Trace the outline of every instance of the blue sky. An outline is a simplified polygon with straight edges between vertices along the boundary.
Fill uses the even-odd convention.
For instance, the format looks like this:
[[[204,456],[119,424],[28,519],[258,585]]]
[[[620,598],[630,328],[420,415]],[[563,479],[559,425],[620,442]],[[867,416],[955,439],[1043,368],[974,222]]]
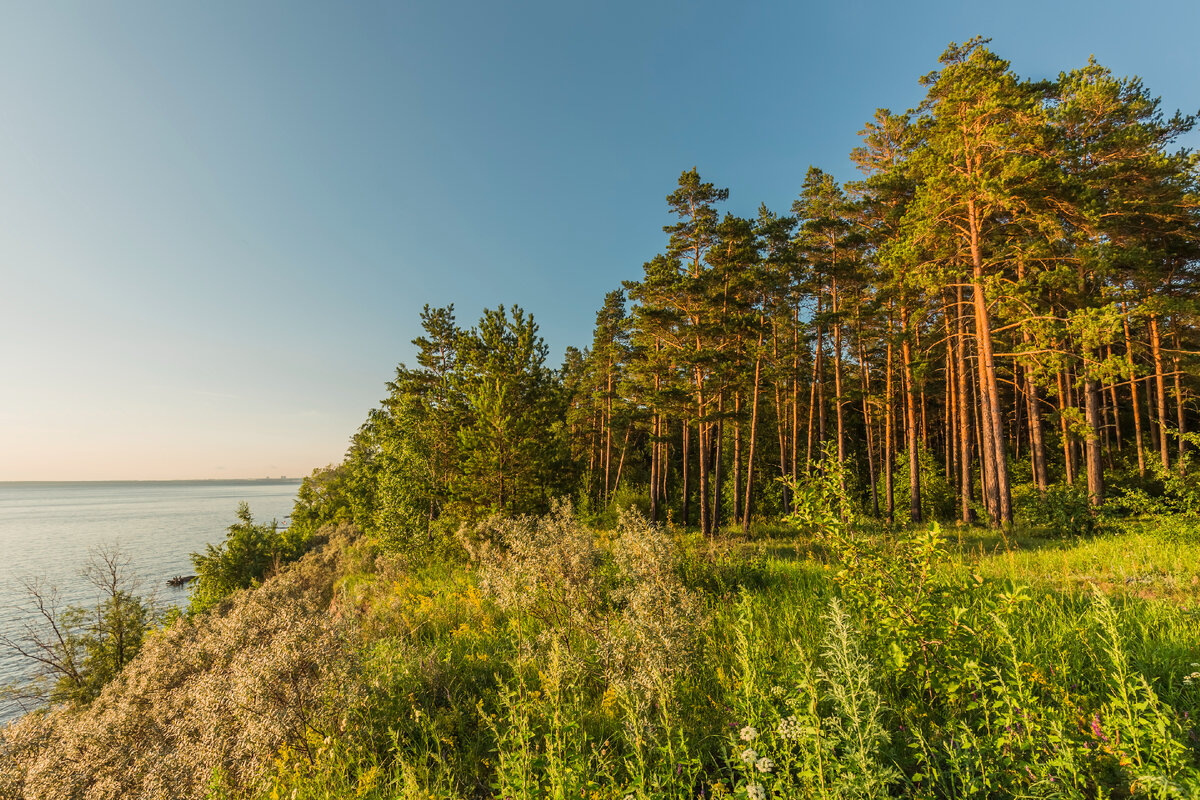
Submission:
[[[1096,57],[1119,74],[1139,74],[1168,109],[1200,110],[1200,4],[1091,2],[925,3],[485,2],[438,3],[147,2],[7,4],[0,40],[0,480],[298,476],[338,458],[400,361],[411,360],[421,305],[455,303],[460,323],[471,324],[484,307],[517,302],[534,313],[557,363],[566,344],[585,345],[602,297],[664,247],[665,201],[681,171],[692,167],[731,192],[728,211],[752,215],[760,202],[786,212],[810,163],[852,179],[848,154],[875,107],[910,108],[922,98],[917,78],[932,69],[946,44],[983,33],[1021,76],[1047,77]]]

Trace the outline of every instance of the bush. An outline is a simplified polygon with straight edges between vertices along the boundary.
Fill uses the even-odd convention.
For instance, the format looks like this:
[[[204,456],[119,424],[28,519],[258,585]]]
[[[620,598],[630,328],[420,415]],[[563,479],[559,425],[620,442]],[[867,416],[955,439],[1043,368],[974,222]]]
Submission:
[[[540,630],[523,632],[525,642],[536,640],[546,653],[557,647],[571,660],[571,669],[601,678],[639,703],[661,698],[677,677],[686,671],[697,631],[698,599],[680,580],[675,546],[669,534],[631,510],[620,516],[617,533],[607,549],[600,546],[594,533],[575,518],[571,504],[558,501],[547,516],[491,520],[479,526],[466,546],[481,567],[480,589],[500,607],[536,622]]]
[[[214,606],[237,591],[260,584],[266,576],[280,565],[294,560],[304,553],[306,542],[301,536],[279,528],[275,520],[268,524],[255,524],[247,503],[241,502],[237,512],[238,522],[231,526],[224,542],[216,546],[208,543],[204,554],[193,553],[191,557],[197,573],[197,579],[193,587],[190,608],[193,613],[200,613]]]
[[[26,625],[23,636],[0,635],[0,646],[34,663],[34,679],[27,685],[5,687],[5,693],[18,701],[88,703],[137,655],[145,636],[159,618],[159,612],[152,600],[138,595],[138,580],[128,573],[129,557],[114,544],[95,550],[82,576],[100,593],[92,607],[71,605],[59,610],[56,589],[37,581],[26,583],[26,590],[32,605],[32,615],[41,625]]]
[[[326,737],[336,735],[360,691],[352,656],[354,619],[328,611],[341,550],[332,547],[311,554],[292,568],[269,579],[256,591],[239,594],[211,614],[180,619],[170,628],[147,637],[138,656],[84,709],[61,708],[27,716],[0,731],[0,797],[85,798],[90,800],[202,798],[212,792],[244,797],[262,780],[282,751],[312,759]]]
[[[1098,511],[1090,505],[1088,493],[1084,487],[1063,484],[1054,484],[1048,488],[1044,497],[1028,486],[1015,498],[1022,524],[1035,528],[1045,529],[1048,533],[1065,538],[1075,538],[1095,535],[1102,530],[1103,520]]]
[[[789,489],[792,511],[785,519],[787,523],[805,532],[821,537],[840,534],[855,518],[853,505],[842,488],[847,478],[846,466],[836,458],[836,445],[832,442],[825,442],[822,458],[817,464],[811,466],[800,476],[780,479]]]
[[[956,487],[950,484],[942,466],[922,444],[918,443],[918,461],[921,483],[922,517],[926,520],[950,521],[958,518],[958,493]],[[897,452],[893,462],[893,486],[895,507],[898,519],[907,519],[910,505],[909,457],[907,449]],[[881,510],[884,504],[884,480],[882,476],[878,482]]]

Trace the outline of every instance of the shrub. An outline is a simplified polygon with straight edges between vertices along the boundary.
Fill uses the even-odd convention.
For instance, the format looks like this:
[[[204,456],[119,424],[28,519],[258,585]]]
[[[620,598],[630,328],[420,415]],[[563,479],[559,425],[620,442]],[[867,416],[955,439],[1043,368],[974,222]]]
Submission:
[[[270,571],[277,569],[280,564],[294,560],[303,554],[306,543],[300,535],[279,529],[275,520],[268,524],[255,524],[247,502],[241,502],[237,512],[238,522],[231,526],[223,543],[216,545],[208,544],[204,554],[193,553],[191,557],[197,573],[197,579],[193,587],[190,608],[197,613],[207,610],[238,590],[258,585]]]
[[[492,518],[478,525],[462,538],[464,546],[481,567],[480,589],[502,609],[530,617],[540,623],[543,641],[555,638],[575,655],[601,638],[611,604],[602,573],[604,555],[596,543],[593,532],[577,521],[570,502],[555,500],[551,512],[541,517]]]
[[[1044,529],[1051,534],[1066,538],[1074,538],[1094,535],[1101,532],[1103,521],[1096,509],[1091,506],[1087,492],[1083,487],[1061,484],[1049,486],[1044,497],[1036,492],[1028,491],[1018,498],[1021,522],[1031,527]]]
[[[640,705],[663,697],[674,680],[686,670],[697,632],[698,600],[680,579],[674,542],[666,531],[651,524],[631,509],[620,516],[617,534],[607,549],[600,547],[593,532],[577,520],[569,502],[556,502],[552,511],[543,517],[524,517],[515,520],[493,519],[477,527],[475,535],[464,540],[481,567],[480,589],[501,608],[538,622],[537,640],[545,653],[560,647],[573,670],[588,672],[604,679]],[[523,631],[527,645],[531,631]]]
[[[136,656],[147,633],[159,619],[159,610],[151,599],[139,595],[139,582],[128,571],[129,557],[114,543],[93,552],[82,577],[99,593],[92,607],[73,605],[60,609],[57,604],[57,590],[39,581],[28,582],[25,587],[32,606],[32,615],[40,624],[26,625],[23,636],[0,635],[0,646],[33,663],[35,676],[29,684],[5,688],[5,693],[21,701],[87,703]]]
[[[781,479],[790,491],[792,511],[785,519],[787,523],[819,537],[839,534],[855,518],[853,505],[842,488],[847,476],[846,466],[837,459],[835,443],[825,442],[822,458],[817,464],[811,466],[800,476]]]
[[[607,647],[610,654],[609,678],[641,701],[657,700],[690,665],[700,627],[701,609],[699,598],[685,587],[679,576],[677,552],[671,536],[663,529],[649,523],[638,513],[631,509],[621,515],[618,525],[619,535],[613,543],[613,555],[617,570],[617,587],[613,594],[614,604],[620,608],[620,625],[610,629]]]
[[[136,659],[84,709],[64,707],[25,717],[0,732],[0,795],[7,797],[116,799],[121,798],[201,798],[213,790],[246,797],[285,748],[311,759],[325,738],[336,734],[358,691],[352,657],[353,619],[328,613],[339,549],[329,547],[266,581],[258,591],[239,594],[213,613],[179,620],[171,627],[148,637]]]

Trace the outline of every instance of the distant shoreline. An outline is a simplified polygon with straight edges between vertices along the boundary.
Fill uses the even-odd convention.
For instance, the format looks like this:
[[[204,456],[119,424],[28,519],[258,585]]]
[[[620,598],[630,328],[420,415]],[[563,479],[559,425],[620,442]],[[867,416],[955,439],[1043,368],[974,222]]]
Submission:
[[[42,480],[20,481],[0,481],[0,486],[13,485],[27,486],[46,485],[65,485],[74,484],[78,485],[99,484],[111,485],[118,484],[122,485],[145,484],[191,484],[200,483],[223,484],[284,484],[293,483],[298,484],[302,482],[302,478],[282,477],[284,478],[212,478],[190,479],[159,479],[139,480],[125,479],[103,480]]]

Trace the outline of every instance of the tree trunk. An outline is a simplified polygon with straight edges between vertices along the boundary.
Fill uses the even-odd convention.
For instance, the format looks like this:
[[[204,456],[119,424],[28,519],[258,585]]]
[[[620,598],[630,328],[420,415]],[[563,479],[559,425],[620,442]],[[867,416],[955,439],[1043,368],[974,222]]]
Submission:
[[[604,467],[604,493],[605,503],[609,501],[611,489],[610,475],[612,444],[612,376],[610,364],[607,379],[605,404],[604,439],[605,439],[603,459]]]
[[[826,406],[823,379],[823,371],[824,367],[823,358],[823,340],[822,329],[818,325],[817,332],[816,354],[817,360],[817,385],[818,423],[819,431],[818,442],[823,452],[824,444],[827,438],[826,429]]]
[[[885,434],[884,451],[885,503],[888,524],[894,524],[895,502],[893,476],[894,429],[893,382],[893,320],[891,307],[889,305],[887,336],[885,386]]]
[[[660,444],[659,439],[660,434],[659,427],[659,413],[653,413],[651,421],[651,453],[649,499],[649,514],[651,523],[656,523],[658,519],[659,459]]]
[[[1031,455],[1031,463],[1034,481],[1040,495],[1044,498],[1048,488],[1047,466],[1038,387],[1035,381],[1032,364],[1027,362],[1025,366],[1027,409]],[[1026,326],[1022,326],[1022,341],[1028,351],[1032,346],[1032,337]],[[1024,261],[1019,264],[1019,280],[1024,278]]]
[[[682,422],[682,434],[681,457],[682,468],[681,483],[682,494],[681,517],[682,525],[686,528],[689,523],[689,465],[690,423],[685,417]]]
[[[1112,380],[1108,386],[1109,392],[1108,397],[1112,413],[1112,421],[1117,447],[1118,454],[1123,451],[1123,442],[1122,431],[1120,423],[1120,407],[1118,403],[1116,387],[1116,381]],[[1107,357],[1110,362],[1114,359],[1111,344],[1107,346]]]
[[[703,420],[703,398],[698,398],[698,431],[697,450],[698,472],[698,500],[701,534],[707,537],[711,532],[711,520],[709,504],[710,474],[710,463],[708,458],[711,444],[710,439],[711,435],[710,424]]]
[[[733,455],[731,460],[733,485],[732,492],[733,503],[732,508],[732,517],[735,522],[741,519],[741,493],[743,441],[742,430],[743,426],[741,416],[742,396],[740,390],[735,393],[733,444]]]
[[[749,533],[755,450],[757,435],[760,378],[761,374],[761,355],[762,335],[760,326],[759,344],[755,362],[754,385],[752,397],[751,422],[747,457],[745,495],[742,507],[742,527],[744,533]]]
[[[1174,380],[1174,393],[1176,405],[1178,445],[1177,453],[1178,467],[1181,473],[1185,467],[1184,457],[1187,444],[1184,434],[1186,433],[1185,407],[1180,366],[1180,359],[1178,354],[1181,350],[1181,337],[1176,320],[1175,341],[1175,353],[1172,357]]]
[[[970,401],[966,354],[967,342],[963,317],[964,311],[962,286],[957,287],[955,348],[957,367],[956,371],[959,418],[959,447],[961,518],[964,523],[970,524],[977,521],[973,505],[972,428],[969,409],[973,405]]]
[[[954,363],[953,331],[951,327],[951,319],[950,304],[943,289],[942,296],[943,316],[946,338],[944,390],[945,389],[943,422],[944,452],[944,471],[948,482],[952,482],[956,474],[955,467],[955,458],[957,451],[956,433],[957,405]]]
[[[1149,318],[1153,359],[1155,366],[1156,397],[1157,401],[1159,422],[1159,436],[1160,456],[1162,465],[1165,470],[1170,468],[1169,455],[1169,439],[1167,429],[1167,414],[1165,380],[1163,369],[1163,359],[1161,349],[1161,339],[1157,315],[1151,314]]]
[[[973,200],[968,200],[968,212],[970,229],[975,315],[981,383],[986,387],[984,416],[990,416],[992,433],[991,454],[994,461],[996,483],[1001,521],[1007,526],[1013,523],[1013,512],[1007,458],[1002,426],[1003,422],[999,401],[999,388],[997,379],[990,324],[983,284],[982,255],[980,247],[978,213]]]
[[[857,334],[863,393],[862,403],[866,440],[868,467],[868,475],[871,489],[872,513],[876,519],[879,515],[879,505],[875,471],[873,435],[870,408],[870,369],[862,339],[861,322],[857,326]]]
[[[904,361],[904,377],[906,396],[906,436],[909,453],[910,509],[910,520],[917,523],[922,522],[922,512],[919,457],[918,448],[918,426],[916,414],[916,393],[912,373],[912,356],[909,338],[908,314],[907,301],[901,303],[900,309],[902,333],[902,357]]]
[[[713,427],[716,433],[712,448],[713,474],[711,526],[711,532],[715,535],[719,532],[722,518],[723,482],[724,469],[722,452],[724,440],[724,420],[720,417]]]
[[[1122,302],[1122,318],[1126,348],[1126,359],[1129,371],[1132,402],[1132,408],[1135,430],[1135,445],[1137,453],[1139,475],[1144,476],[1146,471],[1145,456],[1143,449],[1143,432],[1139,405],[1138,386],[1138,379],[1133,358],[1132,338],[1131,337],[1126,304]]]
[[[845,465],[844,408],[841,375],[841,326],[836,320],[833,327],[834,346],[835,393],[838,459],[839,465]],[[835,315],[839,312],[836,279],[832,286],[832,310]],[[839,468],[840,482],[840,489],[844,497],[846,490],[844,478],[845,470]]]
[[[1044,497],[1048,488],[1047,464],[1040,404],[1039,389],[1034,380],[1032,370],[1026,368],[1027,395],[1031,457],[1034,481],[1040,495]]]
[[[983,376],[978,351],[976,357],[977,368],[976,377],[978,385],[979,441],[979,450],[981,467],[982,493],[990,525],[996,526],[1000,521],[999,496],[995,469],[996,463],[994,455],[993,418],[988,411],[989,403],[988,392],[989,388]]]
[[[633,425],[631,421],[627,427],[626,432],[624,436],[615,477],[613,487],[613,499],[615,499],[616,492],[619,487],[624,462]]]
[[[791,378],[791,431],[792,435],[790,441],[790,475],[795,477],[797,473],[800,389],[799,377],[800,373],[799,362],[800,343],[799,334],[800,329],[799,316],[799,304],[793,308],[793,356]]]
[[[1099,427],[1101,423],[1099,405],[1100,392],[1099,381],[1090,378],[1085,384],[1085,417],[1090,430],[1086,445],[1087,477],[1089,503],[1094,507],[1099,507],[1103,502],[1104,494]]]
[[[1147,414],[1147,423],[1149,428],[1151,441],[1151,450],[1157,452],[1160,448],[1160,437],[1159,439],[1160,424],[1156,423],[1156,419],[1155,414],[1158,408],[1155,395],[1154,374],[1152,373],[1145,376],[1145,383]]]
[[[1064,372],[1060,370],[1057,375],[1059,406],[1059,417],[1062,442],[1064,453],[1064,472],[1067,485],[1074,485],[1074,466],[1072,458],[1072,451],[1067,416],[1065,412],[1068,404],[1068,397],[1066,389],[1066,383]]]

